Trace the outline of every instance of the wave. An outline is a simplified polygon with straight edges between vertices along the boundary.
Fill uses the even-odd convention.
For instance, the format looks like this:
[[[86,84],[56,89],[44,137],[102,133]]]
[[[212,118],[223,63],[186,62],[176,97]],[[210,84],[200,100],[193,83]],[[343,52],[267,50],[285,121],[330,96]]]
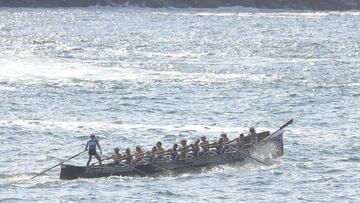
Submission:
[[[159,0],[10,0],[0,0],[0,6],[5,7],[85,7],[98,5],[105,6],[130,6],[153,7],[157,8],[168,7],[186,8],[190,7],[197,8],[207,8],[228,7],[237,6],[272,9],[301,9],[324,10],[360,10],[360,1],[356,0],[165,0],[167,1]]]
[[[200,83],[224,83],[241,81],[254,82],[270,82],[277,81],[281,78],[277,75],[234,73],[184,72],[172,70],[152,70],[146,69],[129,64],[120,65],[113,67],[104,67],[93,64],[86,64],[78,62],[71,62],[52,59],[29,57],[5,57],[0,59],[0,66],[1,73],[0,78],[0,82],[14,82],[18,84],[46,84],[56,86],[66,86],[79,85],[94,88],[98,82],[130,82],[153,83],[181,83],[185,84]],[[0,84],[0,91],[14,91],[15,87],[7,87]]]
[[[70,131],[87,130],[93,130],[98,131],[116,129],[145,129],[149,130],[154,129],[158,129],[163,130],[169,132],[190,131],[203,132],[209,133],[210,132],[218,132],[216,133],[225,132],[246,132],[248,128],[240,127],[231,127],[211,125],[194,124],[186,125],[161,125],[143,124],[121,123],[116,122],[112,123],[104,122],[86,122],[72,121],[68,122],[62,121],[54,121],[46,120],[48,121],[36,120],[0,120],[0,126],[4,127],[17,126],[34,129],[61,129]],[[261,131],[270,130],[263,128],[259,127],[258,130]]]

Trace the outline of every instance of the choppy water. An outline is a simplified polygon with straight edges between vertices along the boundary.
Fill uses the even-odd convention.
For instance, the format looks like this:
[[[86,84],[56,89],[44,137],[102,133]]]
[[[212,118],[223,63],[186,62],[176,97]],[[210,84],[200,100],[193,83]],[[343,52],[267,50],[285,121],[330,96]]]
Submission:
[[[207,10],[185,9],[151,9],[94,7],[77,9],[0,9],[0,155],[0,202],[109,202],[113,201],[146,202],[269,202],[360,202],[360,197],[360,69],[360,12],[296,12],[285,10],[259,10],[238,8]],[[252,125],[261,130],[274,130],[292,117],[295,121],[287,130],[285,136],[285,156],[273,162],[273,166],[265,167],[250,161],[242,165],[232,165],[181,174],[164,174],[156,177],[142,178],[113,177],[100,179],[65,181],[58,180],[59,168],[33,180],[28,180],[32,175],[82,150],[89,134],[95,131],[106,155],[116,146],[122,147],[141,145],[148,148],[160,139],[167,147],[184,137],[191,140],[203,134],[215,139],[222,130],[234,137]],[[69,162],[73,164],[86,164],[86,155]]]

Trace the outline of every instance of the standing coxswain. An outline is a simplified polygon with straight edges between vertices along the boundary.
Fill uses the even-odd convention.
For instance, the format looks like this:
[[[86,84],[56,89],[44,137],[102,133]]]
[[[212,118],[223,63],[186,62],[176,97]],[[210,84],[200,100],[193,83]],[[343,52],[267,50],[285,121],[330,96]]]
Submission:
[[[97,153],[96,148],[97,147],[98,147],[100,151],[100,154],[102,154],[102,150],[99,144],[99,141],[95,138],[95,134],[91,134],[90,136],[90,140],[87,143],[85,149],[85,151],[88,151],[89,157],[87,164],[88,167],[91,161],[93,155],[94,156],[95,156],[99,163],[100,166],[102,163],[101,156]]]

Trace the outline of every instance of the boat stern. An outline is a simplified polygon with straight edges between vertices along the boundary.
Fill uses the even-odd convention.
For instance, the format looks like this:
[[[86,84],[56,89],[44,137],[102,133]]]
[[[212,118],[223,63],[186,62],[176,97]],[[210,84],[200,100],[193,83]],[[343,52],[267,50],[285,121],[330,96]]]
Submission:
[[[63,164],[61,166],[60,179],[65,180],[70,180],[80,178],[86,171],[86,167],[79,166],[75,166]]]

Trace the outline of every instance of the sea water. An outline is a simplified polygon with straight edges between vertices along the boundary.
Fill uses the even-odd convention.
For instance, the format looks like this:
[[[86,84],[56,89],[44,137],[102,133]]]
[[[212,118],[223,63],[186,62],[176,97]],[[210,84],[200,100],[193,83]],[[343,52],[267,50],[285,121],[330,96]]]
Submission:
[[[326,12],[237,8],[201,9],[173,9],[92,7],[62,9],[0,8],[0,202],[270,202],[360,202],[360,12]],[[154,177],[115,177],[66,181],[59,180],[59,167],[30,181],[32,176],[83,150],[91,132],[96,134],[105,155],[110,155],[114,147],[134,149],[137,144],[148,150],[160,139],[166,149],[185,137],[190,143],[204,134],[211,141],[218,139],[221,132],[226,132],[232,139],[253,125],[258,132],[267,130],[274,131],[292,117],[295,122],[286,129],[284,136],[284,156],[271,162],[271,166],[264,166],[251,160],[241,163],[176,174],[167,172]],[[84,154],[67,163],[85,166],[88,156]]]

